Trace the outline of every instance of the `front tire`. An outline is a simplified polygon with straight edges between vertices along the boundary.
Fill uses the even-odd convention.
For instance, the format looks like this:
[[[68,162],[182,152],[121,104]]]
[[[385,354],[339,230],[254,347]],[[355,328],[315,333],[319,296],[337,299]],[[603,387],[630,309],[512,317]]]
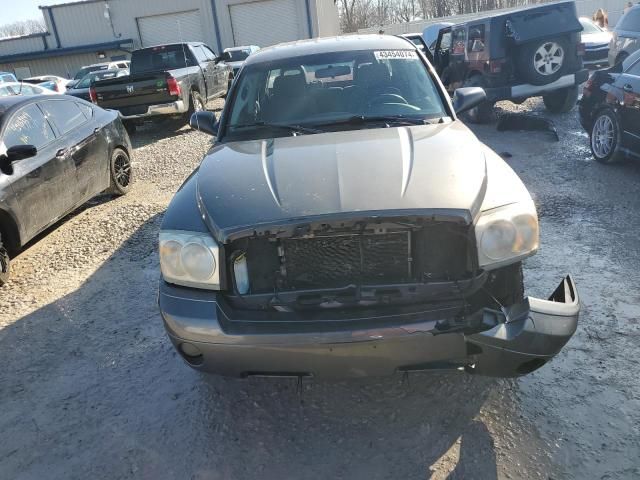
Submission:
[[[120,148],[115,148],[111,157],[110,166],[111,184],[108,193],[120,196],[126,194],[130,190],[133,178],[132,177],[132,170],[130,158],[126,151]]]
[[[184,115],[184,119],[187,124],[189,124],[192,115],[196,112],[205,110],[205,104],[199,92],[193,90],[190,94],[189,107],[188,111]]]
[[[552,113],[566,113],[572,110],[577,103],[579,94],[578,91],[578,86],[574,86],[562,89],[543,95],[543,101],[546,109]]]
[[[518,49],[516,57],[516,65],[518,72],[523,80],[534,85],[542,85],[551,83],[561,77],[569,60],[570,50],[567,40],[563,38],[556,38],[537,41],[525,44]]]
[[[495,121],[494,104],[486,99],[484,102],[462,114],[462,116],[468,123],[477,124],[486,124]],[[465,82],[463,86],[466,87],[477,87],[486,88],[486,83],[481,75],[474,75]]]
[[[621,150],[621,130],[619,122],[614,111],[610,109],[606,109],[599,112],[595,117],[590,134],[590,145],[593,156],[599,162],[605,164],[610,164],[618,162],[624,158],[624,154]]]
[[[10,274],[10,260],[9,255],[7,250],[4,246],[2,242],[2,238],[0,235],[0,287],[4,286],[8,282]]]

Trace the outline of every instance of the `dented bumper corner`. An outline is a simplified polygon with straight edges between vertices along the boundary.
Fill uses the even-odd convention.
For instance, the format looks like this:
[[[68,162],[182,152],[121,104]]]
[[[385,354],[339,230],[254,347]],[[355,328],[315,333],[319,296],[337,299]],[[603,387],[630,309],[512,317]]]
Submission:
[[[569,340],[577,329],[580,307],[578,293],[571,277],[567,275],[547,300],[528,298],[522,303],[508,308],[501,312],[485,311],[483,322],[495,325],[492,328],[466,337],[466,341],[475,361],[467,367],[467,371],[487,376],[510,377],[524,375],[538,369],[557,354]]]

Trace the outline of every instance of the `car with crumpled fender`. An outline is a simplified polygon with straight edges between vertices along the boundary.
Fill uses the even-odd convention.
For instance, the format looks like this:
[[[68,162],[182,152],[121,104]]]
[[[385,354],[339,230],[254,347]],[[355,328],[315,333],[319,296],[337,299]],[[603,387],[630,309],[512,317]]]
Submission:
[[[198,370],[231,376],[353,377],[448,368],[492,376],[519,376],[536,370],[557,354],[576,331],[580,306],[572,277],[564,276],[547,300],[524,296],[522,261],[538,251],[539,227],[534,201],[515,172],[460,121],[457,115],[486,99],[482,88],[459,88],[452,103],[425,56],[406,39],[381,34],[309,40],[266,48],[249,57],[233,85],[219,121],[213,112],[196,112],[191,119],[191,126],[216,137],[210,151],[172,199],[159,232],[160,267],[159,308],[170,340],[188,365]]]

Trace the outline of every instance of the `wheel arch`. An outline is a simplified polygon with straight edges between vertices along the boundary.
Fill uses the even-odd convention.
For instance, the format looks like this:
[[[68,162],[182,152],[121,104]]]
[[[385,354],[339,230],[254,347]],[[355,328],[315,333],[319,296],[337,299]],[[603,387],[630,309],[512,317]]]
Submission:
[[[12,214],[8,211],[0,207],[0,234],[3,243],[10,253],[14,253],[19,250],[22,244],[18,223]]]

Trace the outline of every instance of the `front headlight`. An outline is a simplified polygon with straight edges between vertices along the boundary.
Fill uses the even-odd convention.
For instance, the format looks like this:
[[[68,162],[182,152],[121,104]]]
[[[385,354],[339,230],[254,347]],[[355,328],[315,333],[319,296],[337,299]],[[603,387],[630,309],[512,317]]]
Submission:
[[[539,242],[539,230],[536,210],[533,202],[522,202],[498,208],[482,213],[476,225],[475,229],[478,252],[479,266],[488,270],[508,264],[531,255],[537,251]]]
[[[220,290],[220,278],[218,265],[219,249],[217,244],[210,235],[202,233],[182,231],[161,231],[159,237],[160,266],[164,280],[173,284],[204,289],[215,290]]]

